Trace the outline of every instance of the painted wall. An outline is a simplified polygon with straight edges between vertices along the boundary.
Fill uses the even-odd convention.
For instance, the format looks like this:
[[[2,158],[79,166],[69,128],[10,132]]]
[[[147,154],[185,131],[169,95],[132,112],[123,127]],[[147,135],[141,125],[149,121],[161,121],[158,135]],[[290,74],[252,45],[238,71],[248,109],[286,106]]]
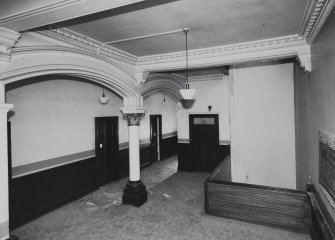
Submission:
[[[298,134],[298,156],[300,164],[298,171],[298,187],[303,190],[308,180],[308,176],[311,176],[313,185],[315,184],[320,196],[335,221],[335,212],[324,195],[320,190],[320,186],[318,182],[319,158],[318,129],[335,134],[335,78],[335,48],[334,44],[335,38],[335,12],[333,11],[327,20],[316,39],[311,46],[312,56],[312,70],[311,74],[307,74],[300,71],[297,72],[296,80],[297,94],[296,100],[297,104],[298,125],[299,129]]]
[[[106,94],[110,99],[107,105],[101,105],[98,100],[102,93],[102,88],[98,86],[82,81],[77,81],[71,78],[43,76],[45,77],[34,78],[31,82],[38,81],[31,84],[21,86],[16,84],[7,87],[6,102],[15,104],[9,119],[12,123],[12,157],[13,167],[41,161],[94,149],[95,140],[94,117],[103,116],[119,116],[119,139],[120,143],[128,141],[128,131],[126,123],[122,118],[120,108],[123,104],[123,100],[119,97],[111,92],[107,91]]]
[[[178,140],[189,140],[189,114],[204,114],[208,113],[215,114],[219,114],[219,135],[220,141],[230,141],[229,111],[229,90],[228,83],[229,81],[228,76],[224,76],[223,80],[213,81],[208,81],[194,82],[190,83],[190,87],[196,89],[195,97],[195,101],[191,108],[187,109],[183,109],[179,103],[177,114]],[[209,105],[213,106],[211,112],[208,111],[208,107]]]
[[[140,134],[140,138],[144,140],[150,140],[150,115],[158,114],[162,114],[162,134],[174,133],[177,131],[176,110],[176,102],[168,96],[164,96],[166,100],[164,106],[163,105],[164,94],[159,93],[148,97],[144,99],[144,106],[148,109],[145,118],[141,122]]]
[[[237,67],[232,70],[233,78],[231,85],[231,150],[232,181],[238,182],[262,185],[295,189],[296,185],[295,133],[294,112],[294,84],[293,63],[282,64],[247,67]]]

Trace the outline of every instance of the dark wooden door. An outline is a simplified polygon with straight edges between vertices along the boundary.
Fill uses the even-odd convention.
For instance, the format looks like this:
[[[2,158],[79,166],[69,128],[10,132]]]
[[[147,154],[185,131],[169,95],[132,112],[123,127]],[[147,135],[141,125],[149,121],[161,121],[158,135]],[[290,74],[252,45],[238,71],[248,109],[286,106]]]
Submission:
[[[218,115],[212,114],[205,114],[203,115],[190,115],[190,136],[191,144],[193,148],[193,167],[194,171],[201,171],[210,172],[214,170],[218,163],[217,160],[217,152],[219,141],[219,134]]]
[[[156,162],[154,161],[160,160],[160,145],[162,137],[161,131],[162,127],[162,119],[161,115],[150,115],[150,148],[151,162]]]
[[[117,157],[119,145],[118,132],[118,117],[96,117],[95,120],[95,128],[96,136],[95,145],[96,159],[96,163],[97,184],[101,185],[102,184],[109,182],[117,178]]]

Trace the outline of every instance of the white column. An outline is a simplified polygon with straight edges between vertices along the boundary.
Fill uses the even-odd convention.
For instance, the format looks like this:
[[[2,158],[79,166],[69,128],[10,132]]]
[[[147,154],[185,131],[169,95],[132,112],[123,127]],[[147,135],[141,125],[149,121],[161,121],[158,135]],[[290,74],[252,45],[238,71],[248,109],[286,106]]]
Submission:
[[[7,131],[7,113],[13,106],[12,104],[8,104],[0,103],[0,240],[4,240],[9,238],[9,203],[8,199],[9,195],[8,188],[8,164]]]
[[[139,136],[139,130],[140,122],[141,118],[143,118],[145,114],[144,112],[145,112],[144,108],[122,108],[121,111],[123,112],[123,116],[125,120],[127,120],[128,125],[129,147],[129,180],[132,182],[140,181],[140,159]]]
[[[128,127],[129,131],[129,180],[132,181],[139,181],[140,179],[140,158],[139,139],[139,126],[133,125]]]

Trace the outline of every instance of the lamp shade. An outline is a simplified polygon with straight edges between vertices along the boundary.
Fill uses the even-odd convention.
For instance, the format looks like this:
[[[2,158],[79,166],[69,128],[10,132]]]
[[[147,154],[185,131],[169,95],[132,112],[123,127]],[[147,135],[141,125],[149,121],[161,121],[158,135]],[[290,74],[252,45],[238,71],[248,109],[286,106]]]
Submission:
[[[107,104],[108,100],[109,102],[109,97],[106,97],[104,94],[103,96],[99,98],[100,103],[103,104]]]
[[[195,91],[195,89],[181,89],[179,90],[181,95],[184,100],[190,100],[194,99]]]

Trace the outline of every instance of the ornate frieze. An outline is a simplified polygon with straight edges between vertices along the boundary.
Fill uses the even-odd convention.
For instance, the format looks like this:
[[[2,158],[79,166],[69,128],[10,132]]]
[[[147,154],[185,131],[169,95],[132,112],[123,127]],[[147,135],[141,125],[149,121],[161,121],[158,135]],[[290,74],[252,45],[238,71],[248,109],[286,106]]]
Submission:
[[[335,0],[309,0],[309,3],[305,12],[302,23],[300,29],[300,34],[306,39],[308,43],[311,43],[315,38],[319,32],[324,23],[331,11],[335,4]]]
[[[126,114],[123,114],[123,119],[127,121],[129,127],[130,126],[140,126],[140,120],[146,115],[143,113],[130,113]]]
[[[217,47],[212,47],[200,49],[190,50],[188,54],[190,59],[195,58],[199,58],[210,55],[215,56],[228,56],[226,55],[245,53],[257,51],[261,51],[275,49],[280,49],[290,47],[305,45],[307,43],[303,37],[296,35],[285,36],[276,38],[266,39],[261,40],[242,43],[225,45]],[[149,64],[165,62],[170,61],[175,61],[176,59],[185,61],[185,52],[175,52],[164,54],[154,55],[139,57],[137,65],[139,66]]]
[[[105,57],[109,57],[110,58],[119,60],[128,63],[133,64],[137,61],[137,57],[133,55],[112,47],[104,44],[101,42],[93,39],[86,36],[73,31],[66,28],[62,28],[57,26],[54,26],[48,29],[43,29],[36,32],[41,34],[63,42],[71,45],[77,47],[87,50],[93,53],[97,56],[101,55]]]
[[[20,33],[1,27],[0,28],[0,60],[9,61],[10,61],[11,57],[11,51],[15,44],[18,40],[20,36]]]

